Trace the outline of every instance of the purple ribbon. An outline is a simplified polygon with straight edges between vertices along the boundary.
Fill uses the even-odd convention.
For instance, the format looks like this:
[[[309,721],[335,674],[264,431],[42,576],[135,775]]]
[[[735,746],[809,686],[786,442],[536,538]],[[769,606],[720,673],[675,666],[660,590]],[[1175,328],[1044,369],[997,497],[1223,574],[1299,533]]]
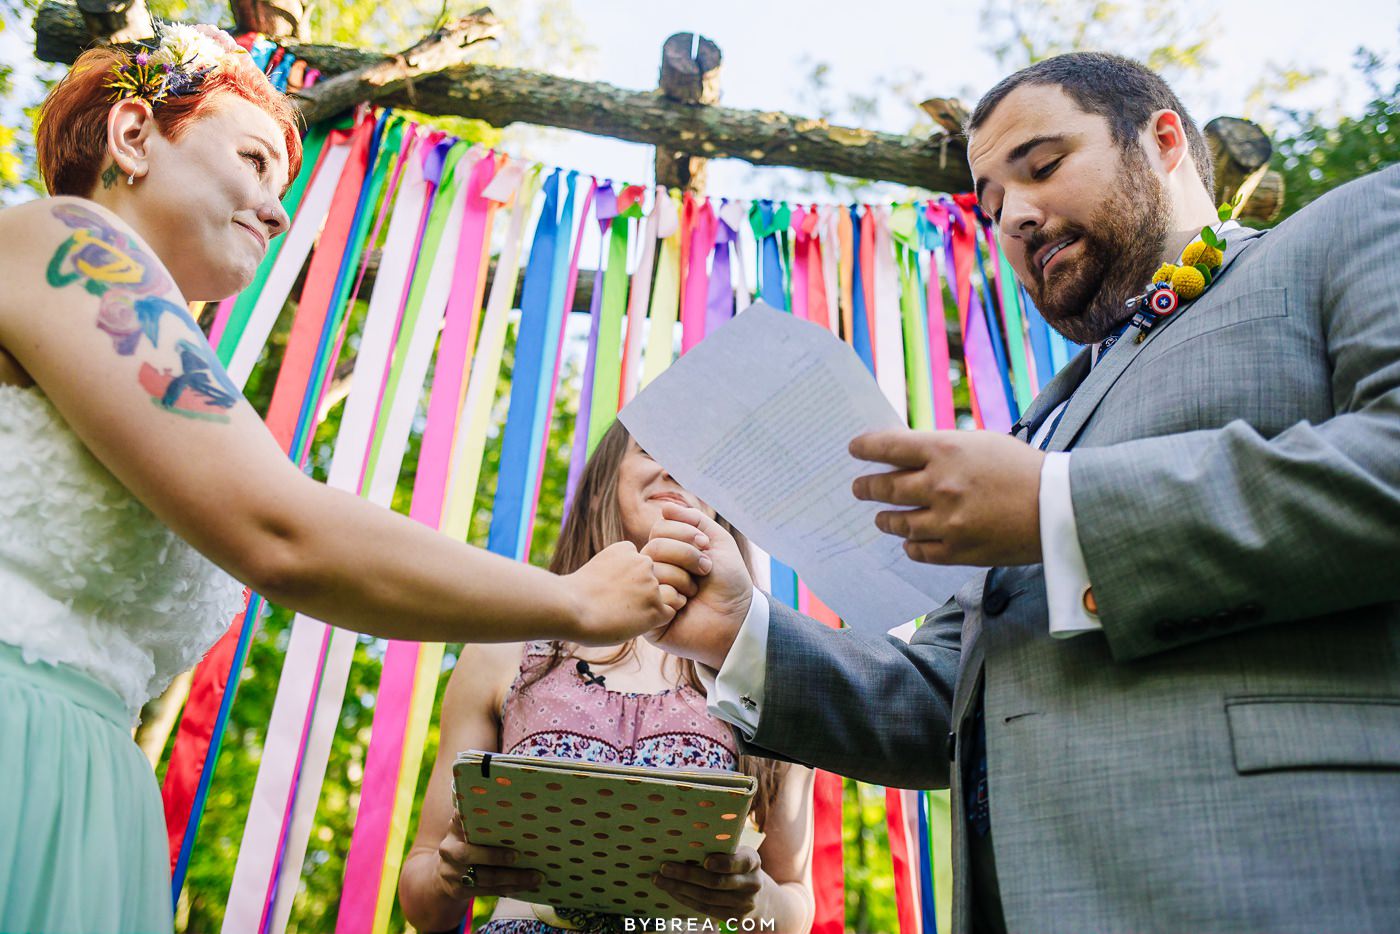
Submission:
[[[731,249],[737,242],[737,231],[725,222],[721,213],[717,212],[716,236],[711,273],[708,289],[705,334],[711,334],[722,324],[733,318],[735,311],[735,298],[731,275]]]
[[[587,449],[594,377],[601,316],[601,305],[603,290],[603,265],[608,243],[608,231],[613,218],[618,215],[616,194],[610,179],[597,188],[595,196],[595,209],[600,231],[600,255],[594,275],[593,292],[591,297],[589,342],[580,393],[579,409],[574,425],[574,435],[562,517],[567,518],[580,477],[587,458]]]

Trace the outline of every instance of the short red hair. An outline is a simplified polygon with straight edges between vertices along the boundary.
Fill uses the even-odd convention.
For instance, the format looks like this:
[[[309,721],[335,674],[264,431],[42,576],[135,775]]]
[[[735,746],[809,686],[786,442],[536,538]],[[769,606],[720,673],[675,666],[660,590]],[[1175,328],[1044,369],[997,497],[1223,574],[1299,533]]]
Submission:
[[[41,173],[51,195],[87,196],[94,188],[107,157],[106,129],[112,91],[105,86],[114,68],[126,61],[126,53],[113,47],[99,47],[82,53],[64,78],[55,86],[41,106],[34,139]],[[152,108],[157,127],[166,136],[175,141],[214,106],[219,95],[233,94],[255,104],[272,116],[284,133],[290,180],[297,176],[303,158],[297,110],[287,97],[275,89],[245,54],[227,59],[205,79],[198,93],[178,97],[168,96]]]

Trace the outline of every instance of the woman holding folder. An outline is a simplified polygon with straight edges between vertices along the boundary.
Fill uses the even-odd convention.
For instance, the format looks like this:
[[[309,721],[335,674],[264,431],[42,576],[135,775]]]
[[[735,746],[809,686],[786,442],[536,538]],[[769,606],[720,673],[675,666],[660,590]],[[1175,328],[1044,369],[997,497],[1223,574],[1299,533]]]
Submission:
[[[514,850],[469,842],[456,816],[451,791],[452,765],[457,753],[469,749],[662,768],[741,770],[757,777],[758,787],[751,818],[764,836],[757,848],[741,845],[732,856],[712,855],[701,865],[666,863],[654,883],[678,902],[714,918],[771,920],[777,932],[803,932],[810,926],[813,910],[811,883],[811,772],[807,768],[738,756],[730,729],[707,714],[704,688],[692,663],[672,657],[641,638],[608,648],[588,649],[565,641],[466,646],[449,681],[442,708],[439,748],[414,841],[400,875],[399,896],[406,918],[421,931],[456,930],[474,896],[501,896],[482,934],[548,934],[564,923],[589,932],[619,929],[616,916],[581,916],[532,903],[531,889],[540,881],[535,871],[513,868]],[[565,574],[618,541],[644,547],[666,501],[715,513],[681,487],[615,423],[598,444],[582,475],[573,510],[565,521],[550,569]]]

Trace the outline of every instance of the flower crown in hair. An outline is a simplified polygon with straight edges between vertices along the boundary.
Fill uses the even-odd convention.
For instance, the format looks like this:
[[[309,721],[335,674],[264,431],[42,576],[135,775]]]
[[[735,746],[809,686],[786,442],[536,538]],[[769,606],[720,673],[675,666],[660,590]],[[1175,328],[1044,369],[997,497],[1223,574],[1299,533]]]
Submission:
[[[168,97],[179,97],[198,93],[205,79],[232,56],[246,53],[223,32],[212,27],[156,23],[156,38],[141,44],[141,51],[124,53],[121,61],[114,65],[106,87],[112,90],[111,100],[115,102],[129,98],[142,98],[152,105],[158,104]]]

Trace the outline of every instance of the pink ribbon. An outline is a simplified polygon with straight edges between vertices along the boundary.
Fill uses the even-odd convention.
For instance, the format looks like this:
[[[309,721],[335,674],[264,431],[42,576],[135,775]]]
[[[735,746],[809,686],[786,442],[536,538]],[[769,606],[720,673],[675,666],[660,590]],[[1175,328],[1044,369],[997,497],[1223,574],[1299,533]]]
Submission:
[[[682,329],[681,354],[686,353],[705,337],[705,318],[709,276],[706,266],[706,262],[714,245],[716,221],[712,204],[706,199],[701,207],[698,201],[686,206],[695,205],[690,217],[688,252],[688,267],[680,314]]]
[[[950,353],[947,336],[946,315],[940,271],[936,247],[930,250],[927,283],[927,299],[929,354],[932,382],[935,428],[942,430],[956,429],[956,418],[950,374]],[[926,217],[939,231],[945,243],[949,223],[947,208],[930,201],[926,207]]]

